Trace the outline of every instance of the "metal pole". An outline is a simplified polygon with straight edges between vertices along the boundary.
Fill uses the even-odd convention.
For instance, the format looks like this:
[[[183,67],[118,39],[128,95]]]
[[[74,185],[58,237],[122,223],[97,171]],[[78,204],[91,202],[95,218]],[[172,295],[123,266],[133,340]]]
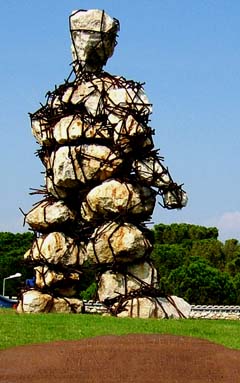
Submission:
[[[3,296],[5,296],[5,281],[6,279],[10,279],[20,277],[23,275],[21,273],[17,273],[13,275],[11,275],[3,279]]]
[[[3,281],[3,296],[5,296],[5,282],[6,278],[4,278]]]

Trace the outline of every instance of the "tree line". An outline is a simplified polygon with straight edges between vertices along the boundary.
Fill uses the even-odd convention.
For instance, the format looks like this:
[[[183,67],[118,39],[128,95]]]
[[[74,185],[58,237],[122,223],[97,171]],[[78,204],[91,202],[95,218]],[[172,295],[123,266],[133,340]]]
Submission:
[[[154,238],[154,247],[151,256],[151,261],[157,269],[159,274],[159,287],[163,295],[177,295],[182,297],[192,304],[240,304],[240,243],[235,239],[229,239],[223,243],[218,240],[218,230],[214,227],[207,227],[182,223],[183,224],[173,224],[169,225],[161,224],[156,224],[152,230]],[[8,232],[0,232],[0,280],[18,272],[22,274],[21,279],[9,279],[6,284],[6,295],[15,295],[23,286],[26,279],[33,277],[33,268],[24,262],[23,255],[31,246],[34,236],[31,232],[13,234]],[[82,297],[90,298],[96,288],[93,272],[83,283],[83,290]]]
[[[174,294],[182,297],[192,304],[240,304],[240,243],[235,239],[226,240],[224,244],[218,240],[218,230],[214,227],[207,228],[202,226],[187,224],[173,224],[169,225],[159,224],[154,226],[153,232],[155,240],[154,249],[151,256],[153,262],[159,273],[160,279],[160,287],[164,294]]]

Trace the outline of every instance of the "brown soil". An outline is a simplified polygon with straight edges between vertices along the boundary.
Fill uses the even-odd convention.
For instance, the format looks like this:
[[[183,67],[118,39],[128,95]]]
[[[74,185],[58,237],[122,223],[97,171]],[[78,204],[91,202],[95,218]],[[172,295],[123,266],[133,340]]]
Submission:
[[[154,382],[175,383],[240,383],[240,350],[234,350],[203,340],[189,337],[166,335],[127,335],[123,336],[103,336],[77,341],[65,341],[16,347],[11,349],[0,351],[0,383],[95,383],[116,383],[120,382],[133,383],[150,383]]]

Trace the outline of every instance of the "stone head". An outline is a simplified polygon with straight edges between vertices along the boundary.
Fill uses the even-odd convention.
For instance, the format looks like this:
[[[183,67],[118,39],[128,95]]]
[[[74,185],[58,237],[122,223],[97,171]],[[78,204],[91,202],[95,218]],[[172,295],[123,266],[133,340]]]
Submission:
[[[74,11],[69,18],[70,29],[72,41],[72,48],[73,64],[75,72],[85,71],[94,72],[101,70],[106,63],[108,58],[112,56],[116,42],[117,33],[119,30],[119,21],[109,16],[102,10],[92,9],[94,10],[82,10]]]

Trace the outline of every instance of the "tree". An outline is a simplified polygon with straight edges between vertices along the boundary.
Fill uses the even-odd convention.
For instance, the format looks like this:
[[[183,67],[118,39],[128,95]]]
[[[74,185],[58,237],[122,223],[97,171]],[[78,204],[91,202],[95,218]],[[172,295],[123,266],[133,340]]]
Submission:
[[[237,298],[237,293],[238,279],[233,279],[240,271],[240,245],[237,240],[232,239],[225,242],[224,244],[218,240],[218,230],[214,227],[209,228],[197,225],[175,223],[170,225],[159,224],[154,226],[153,230],[155,242],[151,258],[158,271],[160,279],[160,287],[163,293],[180,295],[184,297],[192,303],[205,304],[211,303],[218,304],[234,304]]]
[[[240,272],[236,274],[233,280],[234,285],[236,293],[236,299],[235,304],[240,305]]]
[[[217,239],[218,235],[218,231],[216,227],[211,227],[207,228],[203,226],[193,225],[184,223],[180,224],[174,223],[170,225],[159,224],[154,226],[154,233],[155,241],[159,244],[177,244],[182,243],[186,241],[192,241],[206,239]]]
[[[170,271],[180,266],[184,263],[186,254],[186,250],[183,246],[174,244],[172,245],[165,244],[163,245],[155,244],[151,256],[151,260],[153,261],[154,265],[157,269],[160,276],[161,277],[168,275]]]
[[[193,241],[192,246],[190,253],[190,256],[198,256],[207,259],[211,265],[212,266],[217,268],[223,271],[225,266],[225,255],[223,251],[222,244],[221,242],[213,238],[209,238],[211,239],[205,239]]]
[[[181,296],[182,297],[192,304],[233,304],[236,298],[234,285],[232,279],[228,274],[210,266],[207,261],[199,257],[193,257],[189,265],[183,265],[172,271],[164,280],[165,290],[172,294]]]
[[[0,280],[18,272],[22,274],[21,278],[7,280],[5,291],[6,295],[16,295],[17,290],[21,285],[26,278],[32,277],[33,272],[31,267],[24,263],[24,253],[31,247],[34,236],[32,233],[28,232],[20,234],[20,233],[15,234],[8,232],[0,232]]]
[[[225,269],[230,275],[234,276],[239,273],[240,273],[240,246],[239,242],[235,239],[228,239],[230,240],[226,240],[223,249],[225,256],[226,262]]]

